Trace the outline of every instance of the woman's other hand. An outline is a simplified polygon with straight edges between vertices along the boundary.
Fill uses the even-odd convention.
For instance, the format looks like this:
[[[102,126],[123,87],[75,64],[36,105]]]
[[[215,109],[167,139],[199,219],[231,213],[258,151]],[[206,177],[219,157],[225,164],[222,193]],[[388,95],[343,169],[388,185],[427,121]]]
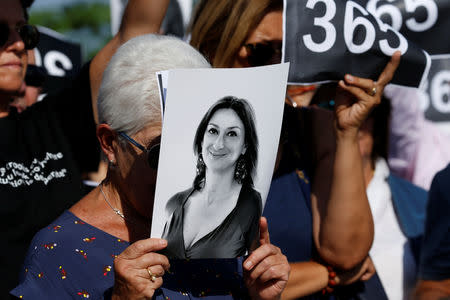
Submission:
[[[151,299],[156,289],[162,285],[163,281],[161,278],[170,267],[169,262],[166,256],[154,252],[163,249],[167,246],[167,240],[151,238],[149,239],[141,240],[134,243],[127,248],[115,259],[114,264],[115,280],[112,297],[111,299]]]
[[[244,279],[250,295],[252,299],[270,300],[275,299],[280,299],[282,291],[284,290],[288,280],[290,271],[290,267],[286,257],[282,254],[280,249],[270,243],[267,221],[263,216],[260,220],[260,246],[243,262],[244,270]]]
[[[354,76],[347,74],[343,80],[339,81],[336,97],[336,108],[337,126],[338,132],[345,132],[350,131],[356,133],[359,128],[365,120],[373,107],[380,103],[384,88],[391,81],[400,62],[400,52],[398,51],[393,54],[391,59],[387,64],[377,81],[374,82],[373,80]]]
[[[357,281],[366,281],[370,279],[376,272],[375,267],[369,255],[362,263],[353,269],[348,271],[337,272],[336,279],[335,277],[336,284],[341,285],[348,285],[353,283]]]

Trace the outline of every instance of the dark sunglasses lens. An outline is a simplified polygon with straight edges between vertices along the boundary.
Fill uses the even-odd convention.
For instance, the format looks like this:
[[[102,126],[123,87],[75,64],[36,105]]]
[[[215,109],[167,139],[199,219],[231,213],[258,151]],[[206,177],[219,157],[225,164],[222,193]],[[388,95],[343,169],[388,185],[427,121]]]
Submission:
[[[39,32],[36,27],[32,25],[27,24],[20,27],[19,32],[20,35],[25,45],[26,50],[27,49],[31,49],[35,48],[39,41],[39,36],[40,36]]]
[[[158,167],[159,156],[160,150],[160,144],[156,144],[150,148],[147,154],[148,156],[148,161],[149,165],[151,168],[156,170]]]
[[[0,46],[4,46],[7,41],[9,36],[9,28],[7,24],[0,24]]]
[[[262,66],[266,64],[272,57],[274,53],[274,51],[270,45],[266,44],[253,44],[251,48],[251,52],[248,58],[249,60],[250,65],[255,66]]]
[[[250,54],[248,58],[249,62],[251,66],[262,66],[281,62],[281,58],[279,53],[281,53],[281,49],[275,49],[273,45],[260,43],[250,45]]]

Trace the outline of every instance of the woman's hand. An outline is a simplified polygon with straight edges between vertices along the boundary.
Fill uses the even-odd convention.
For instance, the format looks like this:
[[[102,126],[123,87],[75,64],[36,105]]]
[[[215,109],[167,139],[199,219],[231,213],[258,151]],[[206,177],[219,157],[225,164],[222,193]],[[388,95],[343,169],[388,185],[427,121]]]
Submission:
[[[260,246],[243,262],[244,270],[244,279],[250,295],[252,299],[270,300],[275,299],[280,299],[281,294],[285,287],[289,277],[290,267],[286,257],[281,252],[281,250],[270,243],[267,221],[263,216],[260,221]]]
[[[346,74],[344,80],[339,81],[335,100],[336,104],[337,127],[338,131],[345,132],[349,131],[356,133],[359,128],[373,108],[380,103],[384,88],[392,79],[395,71],[400,63],[400,52],[396,51],[386,66],[376,82],[370,79],[362,78]]]
[[[149,239],[141,240],[134,243],[127,248],[115,259],[114,263],[115,281],[113,289],[112,299],[151,299],[156,289],[162,285],[162,277],[169,268],[169,262],[166,256],[154,252],[163,249],[167,246],[167,240],[151,238]]]
[[[369,255],[362,263],[350,271],[338,272],[335,279],[337,285],[348,285],[353,283],[357,281],[366,281],[370,279],[374,275],[376,271],[373,263]]]

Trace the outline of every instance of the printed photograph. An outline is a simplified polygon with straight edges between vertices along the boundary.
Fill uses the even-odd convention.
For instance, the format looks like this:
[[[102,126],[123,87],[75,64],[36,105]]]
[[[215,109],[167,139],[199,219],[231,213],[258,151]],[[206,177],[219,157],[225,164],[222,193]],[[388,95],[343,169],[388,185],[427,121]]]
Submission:
[[[177,70],[168,72],[168,81],[161,144],[160,165],[157,182],[155,203],[152,225],[152,236],[165,238],[169,243],[164,253],[170,258],[232,258],[245,255],[258,245],[259,222],[272,176],[281,126],[287,65],[271,66],[268,72],[262,72],[261,68],[234,70]]]

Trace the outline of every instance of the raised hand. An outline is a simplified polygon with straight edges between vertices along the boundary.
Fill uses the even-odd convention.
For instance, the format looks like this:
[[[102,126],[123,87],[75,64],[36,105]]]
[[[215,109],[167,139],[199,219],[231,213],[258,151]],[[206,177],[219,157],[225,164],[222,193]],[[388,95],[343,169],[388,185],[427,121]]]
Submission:
[[[111,299],[130,299],[151,299],[156,289],[162,285],[163,281],[162,277],[169,268],[169,262],[166,256],[154,252],[163,249],[167,246],[167,240],[151,238],[149,239],[141,240],[134,243],[127,248],[115,259],[114,264],[115,280],[112,297]]]
[[[395,71],[400,63],[400,52],[396,51],[380,75],[377,81],[374,82],[373,80],[354,76],[347,74],[343,80],[339,81],[335,102],[336,104],[337,130],[342,132],[351,131],[357,131],[368,115],[373,108],[380,103],[384,88],[392,79]]]
[[[290,267],[286,257],[282,254],[280,249],[270,243],[267,221],[263,216],[260,221],[260,246],[243,262],[244,272],[244,280],[250,295],[253,300],[259,299],[262,300],[271,300],[280,299],[282,291],[283,291],[287,283],[289,277]]]

